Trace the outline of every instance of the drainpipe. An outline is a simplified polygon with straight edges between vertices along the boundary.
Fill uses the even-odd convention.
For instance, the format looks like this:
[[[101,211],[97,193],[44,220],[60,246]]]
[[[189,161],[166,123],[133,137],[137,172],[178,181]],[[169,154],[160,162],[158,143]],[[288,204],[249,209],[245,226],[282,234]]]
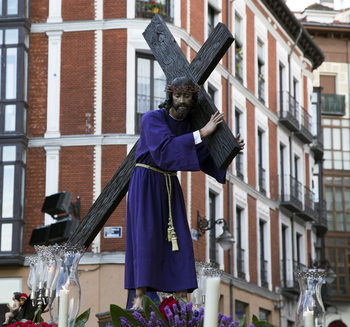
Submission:
[[[231,124],[230,103],[230,77],[231,53],[230,48],[227,51],[227,69],[228,73],[227,86],[227,121],[229,128]],[[232,247],[229,251],[229,263],[230,285],[230,314],[233,318],[233,279],[232,281],[233,276],[232,263],[233,265],[232,254]],[[228,192],[228,226],[231,233],[231,212],[232,208],[231,197],[231,183],[230,178],[227,184]],[[230,0],[227,0],[227,27],[230,31]]]

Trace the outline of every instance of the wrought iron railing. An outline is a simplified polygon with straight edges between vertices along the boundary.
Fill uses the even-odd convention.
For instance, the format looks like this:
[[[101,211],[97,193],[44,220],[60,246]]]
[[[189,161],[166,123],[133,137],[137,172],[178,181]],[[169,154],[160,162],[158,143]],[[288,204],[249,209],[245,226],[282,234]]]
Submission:
[[[259,165],[259,191],[265,195],[266,195],[266,173],[265,169],[260,166],[262,165]]]
[[[155,14],[159,14],[164,20],[165,21],[169,23],[173,23],[174,22],[173,13],[172,1],[170,0],[166,0],[164,4],[162,1],[155,1],[155,4],[152,4],[151,1],[144,1],[140,0],[142,1],[136,1],[135,8],[135,17],[138,18],[152,19],[153,18]]]
[[[243,161],[240,155],[237,155],[236,158],[236,173],[237,177],[241,179],[242,180],[244,179],[243,168]]]
[[[333,94],[322,94],[321,97],[322,101],[322,105],[321,108],[322,114],[339,115],[345,115],[345,95]]]
[[[310,114],[302,107],[300,107],[301,113],[301,132],[302,132],[306,133],[310,135],[310,138],[312,135],[312,128],[311,119],[312,119]]]
[[[314,199],[315,195],[314,194],[310,189],[305,186],[304,187],[304,202],[305,210],[303,210],[307,212],[314,218],[318,217],[317,216],[317,211],[315,210]]]
[[[298,270],[302,271],[306,269],[306,265],[300,263],[300,262],[293,260],[291,264],[291,260],[282,259],[280,264],[281,276],[281,287],[283,288],[292,289],[295,291],[299,290],[299,285],[297,280],[294,274],[294,271]],[[291,271],[291,267],[292,265],[292,269]]]
[[[268,261],[261,258],[260,261],[260,272],[261,282],[261,286],[267,288],[268,286]]]
[[[279,109],[278,114],[280,119],[287,119],[292,121],[295,125],[299,125],[299,104],[294,97],[293,97],[286,91],[280,91],[279,96]]]
[[[281,187],[281,201],[284,202],[292,202],[301,207],[302,207],[302,184],[295,178],[290,175],[284,175],[283,180],[284,185],[282,186]]]
[[[259,77],[258,80],[258,93],[259,99],[264,105],[265,103],[265,81],[263,77]]]
[[[237,273],[239,278],[245,279],[245,275],[244,260],[244,250],[238,247],[237,248]]]
[[[323,129],[321,125],[317,123],[314,123],[312,126],[312,132],[313,138],[312,147],[318,147],[322,149],[323,149]]]

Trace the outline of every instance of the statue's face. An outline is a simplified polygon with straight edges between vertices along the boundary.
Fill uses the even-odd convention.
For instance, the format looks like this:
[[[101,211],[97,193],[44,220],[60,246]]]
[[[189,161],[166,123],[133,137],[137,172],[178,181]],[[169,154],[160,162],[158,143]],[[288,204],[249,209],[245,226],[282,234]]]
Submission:
[[[187,92],[183,93],[179,92],[181,93],[173,93],[173,107],[181,118],[182,119],[186,117],[190,110],[193,104],[193,97],[191,92]]]

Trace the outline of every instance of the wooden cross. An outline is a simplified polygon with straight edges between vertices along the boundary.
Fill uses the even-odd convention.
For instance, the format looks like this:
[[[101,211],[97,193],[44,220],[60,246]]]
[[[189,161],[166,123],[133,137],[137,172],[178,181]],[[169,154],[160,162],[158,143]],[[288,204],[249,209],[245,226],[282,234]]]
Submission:
[[[155,15],[143,34],[156,59],[164,71],[168,81],[172,81],[176,77],[186,76],[199,85],[203,84],[215,68],[234,40],[232,35],[224,24],[219,23],[212,32],[190,65],[185,56],[164,21],[159,15]],[[84,246],[88,247],[93,241],[108,219],[128,191],[129,182],[135,166],[135,156],[138,142],[137,142],[122,163],[113,177],[101,193],[75,231],[67,241],[68,245]],[[226,123],[222,122],[213,134],[203,139],[206,146],[217,165],[221,169],[226,170],[233,159],[240,151],[240,147]],[[210,119],[211,115],[217,111],[214,103],[202,86],[196,106],[189,116],[190,121],[197,130],[203,127]]]

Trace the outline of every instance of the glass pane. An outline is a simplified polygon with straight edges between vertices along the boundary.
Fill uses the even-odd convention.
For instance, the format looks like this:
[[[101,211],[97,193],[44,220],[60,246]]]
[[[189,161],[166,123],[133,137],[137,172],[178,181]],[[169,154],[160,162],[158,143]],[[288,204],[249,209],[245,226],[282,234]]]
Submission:
[[[343,161],[344,169],[346,170],[350,170],[350,152],[343,152]]]
[[[323,119],[323,124],[326,125],[330,125],[331,124],[331,120],[329,119]]]
[[[16,105],[6,105],[5,108],[5,132],[9,132],[17,130],[16,129]]]
[[[333,184],[333,178],[331,177],[325,177],[325,183],[328,184]]]
[[[338,128],[333,128],[333,150],[341,150],[341,130]]]
[[[17,48],[8,48],[6,52],[6,99],[15,99],[16,97],[17,68]]]
[[[324,128],[324,149],[332,149],[331,136],[331,128]]]
[[[327,206],[327,210],[331,210],[332,212],[333,208],[333,188],[331,187],[326,187],[326,198]]]
[[[335,151],[333,152],[334,160],[334,169],[343,169],[342,154],[343,153],[339,151]]]
[[[327,221],[328,229],[330,230],[334,230],[334,217],[333,212],[327,212]]]
[[[22,150],[22,161],[25,165],[26,164],[26,160],[27,152],[23,147]]]
[[[13,228],[12,224],[2,224],[1,227],[1,242],[0,251],[12,251],[12,228]]]
[[[24,32],[24,43],[27,48],[29,48],[29,39],[30,41],[29,34],[26,32]]]
[[[349,129],[344,128],[342,129],[343,139],[342,137],[343,143],[343,151],[349,151],[350,149],[350,140]]]
[[[346,185],[350,185],[350,177],[344,177],[344,184]]]
[[[337,245],[339,245],[344,246],[345,244],[345,239],[343,238],[337,238]]]
[[[23,129],[25,135],[27,132],[27,109],[23,107]]]
[[[12,165],[6,165],[3,169],[3,193],[2,214],[2,218],[12,218],[13,216],[14,191],[14,177],[15,167]]]
[[[350,213],[346,213],[346,230],[349,231],[350,231]],[[348,239],[348,245],[350,245],[350,239]]]
[[[333,238],[328,238],[327,240],[327,244],[330,245],[335,245],[335,239]]]
[[[338,253],[338,274],[345,274],[345,250],[340,248],[339,247],[337,251]]]
[[[342,126],[347,127],[349,127],[349,120],[343,119],[342,122]]]
[[[347,292],[347,278],[345,276],[341,276],[340,278],[339,276],[339,295],[348,295]]]
[[[340,177],[334,177],[334,184],[342,185],[342,178]]]
[[[3,153],[2,160],[3,162],[14,161],[16,160],[16,146],[4,146],[3,149]]]
[[[343,197],[342,188],[338,187],[336,187],[335,190],[335,210],[339,211],[343,211]]]
[[[325,158],[324,164],[324,168],[327,169],[332,169],[332,152],[330,151],[324,151],[324,160]]]
[[[0,45],[4,44],[3,43],[3,30],[0,30]],[[0,1],[0,16],[1,14],[1,8],[2,10],[1,5],[1,0]]]
[[[2,15],[2,0],[0,0],[0,15]],[[4,303],[5,303],[5,302],[4,301]]]
[[[22,278],[0,278],[0,290],[1,288],[0,297],[0,303],[8,303],[10,298],[11,299],[12,299],[14,290],[22,290]],[[1,2],[1,0],[0,0],[0,4]]]
[[[333,119],[333,122],[332,122],[334,126],[340,126],[340,120],[336,119]]]
[[[24,95],[24,99],[27,103],[28,101],[28,52],[26,51],[24,51],[24,81],[23,86],[24,90],[23,91]]]
[[[150,110],[150,83],[151,85],[150,76],[150,60],[141,58],[138,58],[137,61],[137,113],[144,113]]]
[[[350,187],[345,187],[345,211],[346,211],[350,212]]]
[[[313,92],[312,94],[312,98],[311,102],[315,103],[315,102],[319,101],[317,100],[318,98],[318,93],[317,92]]]
[[[24,217],[24,209],[25,191],[25,180],[26,174],[25,169],[26,168],[22,167],[22,171],[21,186],[21,193],[20,210],[20,218],[23,219]]]
[[[337,231],[344,231],[344,213],[342,212],[337,212],[336,215],[336,219]],[[341,240],[343,240],[343,244],[344,243],[344,239],[340,239],[338,241],[338,245],[341,245],[339,244]]]
[[[158,109],[158,105],[163,102],[166,96],[166,94],[164,90],[166,85],[166,78],[158,62],[156,60],[154,63],[154,103],[153,108],[154,110]]]
[[[6,30],[5,31],[5,44],[18,44],[19,32],[19,30],[17,29],[8,29]]]
[[[10,15],[17,15],[18,13],[18,0],[7,0],[7,14]]]

